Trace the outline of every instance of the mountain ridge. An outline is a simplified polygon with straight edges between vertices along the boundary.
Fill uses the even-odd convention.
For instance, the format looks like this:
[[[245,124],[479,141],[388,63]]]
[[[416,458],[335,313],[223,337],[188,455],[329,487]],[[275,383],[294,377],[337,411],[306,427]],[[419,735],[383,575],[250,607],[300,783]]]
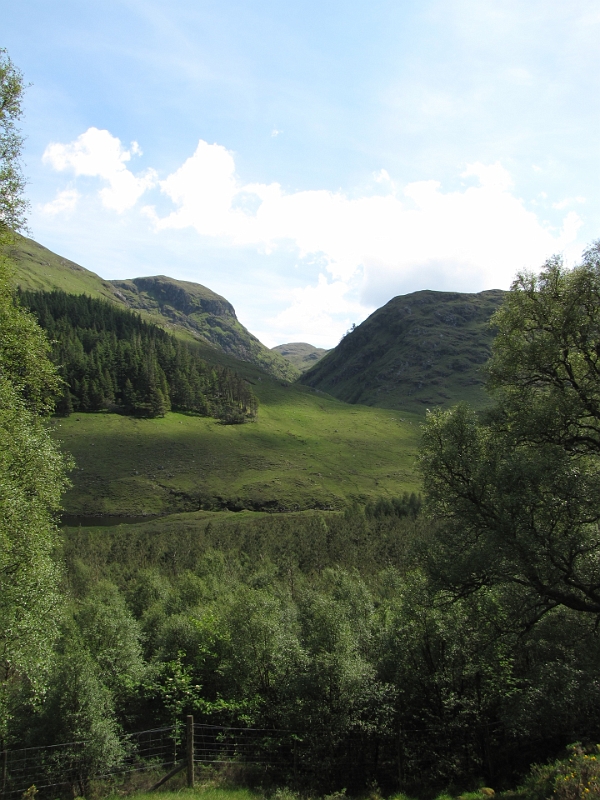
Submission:
[[[181,337],[199,342],[236,359],[253,364],[272,376],[289,383],[295,380],[300,373],[291,362],[265,346],[238,321],[233,304],[201,284],[177,280],[163,275],[120,280],[106,280],[76,263],[60,256],[32,239],[17,235],[13,244],[7,248],[6,254],[14,264],[16,282],[19,287],[36,291],[57,289],[72,294],[86,294],[138,312],[146,319]]]
[[[323,348],[319,348],[304,342],[295,342],[278,345],[272,348],[272,351],[276,352],[288,360],[302,373],[309,369],[330,351]]]

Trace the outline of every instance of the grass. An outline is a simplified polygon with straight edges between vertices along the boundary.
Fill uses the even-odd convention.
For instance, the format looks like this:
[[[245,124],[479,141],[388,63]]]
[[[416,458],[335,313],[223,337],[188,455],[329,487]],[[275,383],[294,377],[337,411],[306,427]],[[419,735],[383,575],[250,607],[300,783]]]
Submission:
[[[170,789],[159,789],[161,800],[181,800],[197,798],[201,800],[265,800],[269,798],[273,800],[299,800],[302,796],[286,789],[279,789],[273,793],[258,789],[251,789],[243,787],[219,787],[210,785],[198,786],[194,789],[182,788],[176,790]],[[480,791],[462,794],[458,796],[446,793],[437,796],[435,800],[485,800],[489,796]],[[156,793],[144,792],[135,792],[135,800],[152,800],[156,797]],[[412,800],[408,796],[402,793],[395,793],[389,797],[389,800]],[[506,792],[496,795],[500,798],[508,798],[514,800],[515,792]],[[345,797],[340,793],[331,797]],[[123,795],[112,795],[114,799]],[[328,800],[327,796],[322,800]]]
[[[72,294],[86,294],[92,297],[118,303],[113,286],[94,273],[56,254],[29,238],[17,235],[15,244],[8,247],[6,252],[15,266],[17,284],[22,288],[36,291],[57,289]]]
[[[185,800],[185,798],[201,798],[201,800],[261,800],[267,796],[264,792],[255,791],[247,788],[223,788],[211,786],[201,786],[193,789],[183,788],[176,790],[160,790],[153,792],[136,792],[135,795],[136,800],[156,800],[157,792],[163,800]],[[113,795],[112,798],[122,797],[122,795]]]
[[[312,508],[337,509],[352,501],[382,496],[395,497],[405,491],[419,491],[419,480],[414,469],[421,417],[389,410],[348,405],[303,387],[285,386],[265,377],[254,386],[261,402],[257,422],[225,427],[212,419],[170,413],[161,419],[138,419],[106,413],[78,414],[54,421],[54,434],[74,457],[77,465],[71,476],[73,485],[63,500],[66,513],[76,515],[159,515],[203,509],[291,511]]]

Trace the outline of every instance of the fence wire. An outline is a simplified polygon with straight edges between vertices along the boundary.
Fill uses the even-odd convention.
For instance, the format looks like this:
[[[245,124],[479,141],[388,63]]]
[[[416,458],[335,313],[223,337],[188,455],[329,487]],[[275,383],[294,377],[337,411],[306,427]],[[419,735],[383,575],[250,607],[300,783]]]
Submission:
[[[221,764],[235,762],[264,766],[276,766],[286,763],[292,740],[295,735],[292,731],[282,730],[227,727],[196,724],[194,726],[194,763]]]
[[[98,761],[98,743],[90,740],[4,751],[1,755],[0,797],[20,795],[34,785],[38,791],[57,787],[76,787],[82,795],[86,782],[92,779],[102,779],[137,772],[166,769],[182,756],[183,750],[179,735],[181,727],[169,726],[121,736],[119,752],[115,753],[111,764],[101,769],[96,765]]]
[[[24,793],[33,785],[44,795],[65,793],[72,790],[84,796],[91,780],[110,780],[136,773],[152,771],[160,777],[186,759],[186,725],[179,724],[151,729],[122,736],[109,766],[99,743],[92,740],[8,750],[0,753],[0,798],[13,798]],[[336,737],[328,738],[332,731],[300,731],[219,726],[195,723],[193,727],[194,740],[193,763],[205,765],[244,764],[268,770],[274,775],[282,770],[290,774],[307,769],[316,756],[327,759],[341,742]],[[435,733],[439,728],[403,728],[397,733],[392,758],[398,758],[398,751],[413,733]],[[487,726],[490,734],[498,727],[499,722]]]
[[[13,797],[24,793],[33,785],[39,790],[74,787],[83,794],[85,782],[94,779],[107,779],[150,770],[166,772],[186,757],[186,729],[182,724],[136,732],[121,737],[121,754],[110,767],[94,768],[98,744],[92,740],[8,750],[0,754],[0,797]],[[284,763],[280,739],[290,732],[194,724],[194,764],[219,765],[236,762],[266,767]]]

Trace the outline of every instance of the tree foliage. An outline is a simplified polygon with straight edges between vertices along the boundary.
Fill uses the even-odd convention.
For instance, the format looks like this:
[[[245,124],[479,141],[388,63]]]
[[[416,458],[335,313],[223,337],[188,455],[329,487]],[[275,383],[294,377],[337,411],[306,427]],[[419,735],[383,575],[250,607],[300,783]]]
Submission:
[[[57,405],[57,412],[67,415],[73,411],[117,410],[138,416],[159,417],[171,409],[220,418],[223,422],[240,423],[256,416],[257,400],[248,383],[229,369],[222,367],[211,367],[189,346],[156,325],[145,322],[139,315],[85,295],[73,296],[60,291],[46,292],[20,292],[20,301],[35,314],[52,344],[51,358],[57,366],[64,381],[62,396]]]
[[[582,264],[570,270],[566,269],[558,256],[549,260],[539,275],[525,273],[517,277],[501,308],[492,319],[498,330],[489,366],[489,386],[518,439],[534,444],[546,443],[559,445],[571,454],[600,455],[600,242],[596,242],[584,253]]]
[[[57,634],[61,606],[60,587],[61,574],[56,558],[58,531],[54,521],[66,483],[65,473],[68,463],[50,437],[45,417],[50,413],[61,380],[48,357],[49,345],[33,316],[19,306],[14,293],[10,266],[5,257],[0,254],[0,738],[5,737],[14,696],[25,684],[37,695],[43,690],[52,655],[52,647]],[[23,183],[19,162],[21,139],[16,124],[21,115],[23,79],[4,51],[0,51],[0,248],[8,242],[14,230],[23,226],[26,203],[22,195]]]
[[[512,584],[525,592],[534,619],[559,604],[581,612],[600,613],[600,458],[600,247],[596,244],[585,253],[582,264],[568,271],[557,257],[550,260],[539,276],[519,274],[501,308],[492,319],[498,330],[489,367],[489,386],[497,405],[482,417],[464,406],[430,415],[425,427],[421,463],[431,512],[439,525],[435,564],[439,576],[458,593],[469,593],[485,585]]]
[[[20,159],[23,140],[18,124],[22,116],[22,95],[25,87],[22,74],[12,62],[5,49],[0,47],[0,236],[25,228],[25,216],[28,205],[24,195],[25,180],[22,171]]]

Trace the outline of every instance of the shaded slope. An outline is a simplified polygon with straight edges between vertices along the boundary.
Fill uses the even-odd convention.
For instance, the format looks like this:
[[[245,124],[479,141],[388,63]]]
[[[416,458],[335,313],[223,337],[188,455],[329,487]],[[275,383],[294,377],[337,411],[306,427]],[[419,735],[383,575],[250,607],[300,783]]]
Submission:
[[[296,367],[302,373],[308,370],[329,352],[328,350],[316,347],[307,343],[289,343],[276,346],[271,350],[282,356]]]
[[[298,377],[298,371],[285,359],[267,348],[238,321],[233,306],[224,298],[201,285],[164,276],[154,276],[122,281],[111,281],[119,296],[128,307],[161,318],[162,322],[174,330],[179,329],[216,347],[223,352],[240,360],[255,364],[271,374],[284,380],[291,381]]]
[[[146,320],[160,325],[176,335],[206,343],[217,351],[256,365],[266,372],[281,380],[294,381],[300,373],[291,363],[265,346],[238,321],[233,306],[224,298],[202,285],[161,276],[138,278],[122,281],[105,281],[94,273],[67,259],[63,258],[28,238],[19,236],[7,252],[16,269],[16,281],[21,288],[37,291],[58,289],[71,294],[86,294],[97,299],[104,299],[123,307],[138,311]]]
[[[491,343],[494,335],[488,320],[501,303],[504,293],[498,289],[475,294],[422,291],[394,298],[341,340],[339,345],[300,378],[300,382],[329,393],[347,402],[383,407],[422,411],[427,407],[446,406],[464,399],[477,406],[486,404],[481,366],[489,359]]]

